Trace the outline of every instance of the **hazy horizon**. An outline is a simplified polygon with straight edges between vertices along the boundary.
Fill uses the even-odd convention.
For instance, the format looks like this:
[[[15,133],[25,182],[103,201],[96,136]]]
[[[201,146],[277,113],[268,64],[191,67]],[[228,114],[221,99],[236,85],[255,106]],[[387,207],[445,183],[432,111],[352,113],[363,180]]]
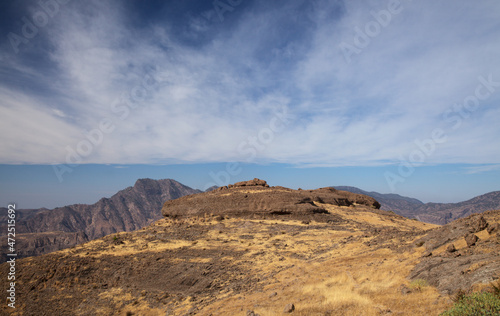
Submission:
[[[204,190],[213,185],[219,186],[251,179],[256,177],[266,180],[272,186],[283,186],[292,188],[313,189],[330,186],[352,186],[368,191],[374,191],[380,193],[393,193],[417,199],[423,202],[450,203],[461,202],[482,194],[500,190],[497,180],[498,173],[489,173],[488,176],[470,173],[465,175],[456,171],[463,170],[467,166],[457,166],[445,170],[438,166],[417,169],[416,173],[397,188],[396,192],[391,192],[383,176],[387,167],[325,168],[298,168],[288,165],[267,165],[243,164],[239,165],[240,171],[237,175],[228,175],[226,163],[214,164],[176,165],[162,166],[140,165],[80,165],[61,184],[54,174],[52,166],[0,165],[0,172],[3,176],[0,182],[0,207],[5,207],[8,203],[15,202],[19,208],[52,208],[75,204],[92,204],[104,197],[109,197],[121,190],[134,185],[135,181],[141,178],[162,179],[172,179],[194,189]],[[440,170],[441,174],[437,176],[436,169]],[[454,184],[446,187],[447,183]]]

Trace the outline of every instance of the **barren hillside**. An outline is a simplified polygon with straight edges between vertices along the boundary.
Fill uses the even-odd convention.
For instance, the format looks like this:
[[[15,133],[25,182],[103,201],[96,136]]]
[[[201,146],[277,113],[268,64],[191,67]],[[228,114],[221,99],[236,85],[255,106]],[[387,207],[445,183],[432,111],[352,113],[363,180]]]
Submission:
[[[156,180],[148,179],[138,179],[134,185],[118,192],[109,198],[103,198],[93,205],[77,204],[53,209],[19,210],[16,214],[16,224],[18,256],[25,257],[43,254],[74,246],[116,232],[137,230],[161,218],[160,208],[165,201],[186,195],[200,192],[171,179]],[[0,229],[6,232],[7,210],[3,209],[0,213]],[[1,244],[2,259],[6,259],[4,254],[7,244]]]
[[[412,220],[378,209],[378,203],[370,197],[331,189],[295,190],[279,187],[268,187],[263,180],[254,180],[214,191],[192,195],[165,203],[162,211],[165,217],[138,231],[113,234],[76,247],[37,257],[26,258],[17,262],[16,309],[11,311],[4,306],[2,312],[16,315],[283,315],[285,311],[298,315],[437,315],[451,305],[450,295],[459,290],[487,288],[490,282],[498,279],[500,241],[499,234],[500,212],[496,211],[470,217],[443,227]],[[465,234],[475,234],[479,239],[469,246],[464,239]],[[1,277],[0,284],[6,289],[6,277]],[[9,266],[2,264],[2,276]],[[456,250],[448,251],[451,243]]]

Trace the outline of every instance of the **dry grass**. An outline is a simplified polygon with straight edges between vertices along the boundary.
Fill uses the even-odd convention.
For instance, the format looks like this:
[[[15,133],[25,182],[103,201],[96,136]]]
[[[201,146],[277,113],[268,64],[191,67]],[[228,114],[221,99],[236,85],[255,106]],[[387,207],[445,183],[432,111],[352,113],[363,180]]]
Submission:
[[[224,235],[230,241],[226,245],[240,249],[244,246],[248,251],[248,256],[252,258],[252,264],[248,267],[256,274],[267,275],[277,270],[282,270],[275,275],[272,282],[264,287],[264,291],[242,295],[229,295],[204,309],[203,314],[237,315],[252,309],[261,315],[282,315],[282,310],[287,303],[294,303],[296,307],[295,315],[378,315],[385,311],[400,312],[415,315],[436,315],[450,306],[447,300],[441,299],[439,293],[431,286],[404,296],[399,289],[402,284],[409,286],[406,276],[419,259],[420,251],[397,254],[388,249],[372,250],[361,242],[336,244],[345,237],[361,235],[361,232],[336,231],[321,229],[312,229],[296,234],[293,238],[276,235],[271,237],[265,232],[274,221],[259,221],[261,233],[254,235],[253,244],[249,246],[234,239],[235,235],[248,233],[245,229],[234,227],[239,220],[234,220],[227,229],[232,232]],[[376,217],[370,215],[357,217],[353,216],[358,221],[367,219],[371,221]],[[244,265],[245,258],[233,258],[235,264]],[[301,253],[305,259],[298,259],[293,256],[293,252]],[[251,257],[263,249],[270,249],[260,256]],[[386,222],[375,220],[378,224],[392,226],[392,222]],[[277,242],[286,243],[287,248],[275,247]],[[426,227],[422,222],[416,224]],[[278,295],[270,297],[275,291]],[[296,223],[288,223],[293,226],[300,223]]]
[[[406,218],[399,216],[388,216],[379,214],[367,209],[366,210],[360,209],[354,209],[351,207],[345,207],[319,203],[315,202],[316,205],[323,207],[333,214],[336,214],[346,219],[375,226],[396,227],[403,230],[409,230],[412,228],[427,230],[438,227],[440,225],[431,224],[418,221],[409,220]]]
[[[196,249],[224,249],[237,251],[244,254],[237,258],[228,256],[218,259],[227,260],[247,270],[253,276],[263,276],[259,285],[260,291],[233,294],[232,290],[222,291],[216,301],[200,310],[199,315],[242,315],[248,310],[253,310],[261,315],[281,315],[286,304],[294,302],[296,309],[293,315],[379,315],[388,311],[410,315],[435,315],[449,307],[449,302],[441,297],[433,287],[426,287],[409,294],[401,294],[400,285],[410,286],[406,276],[418,261],[423,248],[400,253],[385,249],[374,249],[363,244],[374,237],[363,237],[363,231],[333,230],[329,224],[312,222],[307,226],[300,221],[256,220],[233,218],[218,222],[205,217],[185,220],[191,224],[206,226],[209,231],[195,242],[187,240],[176,240],[148,242],[141,238],[122,244],[106,243],[101,240],[91,242],[103,249],[91,255],[97,257],[107,254],[122,256],[144,252],[152,252],[185,247]],[[397,227],[403,230],[417,228],[426,230],[436,226],[393,216],[389,217],[366,211],[355,211],[351,208],[342,208],[329,205],[320,205],[350,221],[344,227],[354,229],[357,223],[369,224],[379,227]],[[120,302],[123,311],[131,311],[136,315],[164,315],[165,311],[151,309],[139,298],[134,300],[118,290],[112,289],[101,296],[103,300],[114,298]],[[189,298],[175,306],[168,306],[176,315],[185,313],[193,306]],[[172,229],[173,221],[163,219],[154,224],[155,229]],[[191,262],[210,262],[210,258],[198,257],[187,259]],[[358,237],[358,241],[346,242],[350,236]],[[115,234],[118,238],[127,233]],[[270,296],[275,291],[277,295]]]
[[[113,308],[109,307],[102,307],[95,311],[96,315],[102,316],[107,315],[127,315],[127,311],[133,315],[156,316],[165,315],[164,311],[160,309],[150,307],[143,297],[138,298],[134,297],[129,293],[124,292],[122,289],[117,288],[113,288],[99,295],[100,300],[112,302]]]

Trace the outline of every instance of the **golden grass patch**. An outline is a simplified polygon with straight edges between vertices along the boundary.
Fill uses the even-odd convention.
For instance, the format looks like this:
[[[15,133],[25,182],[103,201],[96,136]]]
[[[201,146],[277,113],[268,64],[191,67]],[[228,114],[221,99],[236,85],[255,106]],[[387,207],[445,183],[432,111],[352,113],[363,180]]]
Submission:
[[[410,251],[403,253],[396,253],[388,249],[371,249],[362,243],[370,238],[363,238],[358,241],[340,244],[339,241],[350,236],[360,236],[362,232],[337,231],[325,229],[308,229],[291,237],[276,235],[265,239],[267,229],[276,222],[269,221],[261,223],[263,233],[253,236],[261,241],[248,247],[248,255],[233,259],[236,265],[249,257],[253,258],[248,268],[255,274],[268,275],[274,273],[273,280],[260,292],[231,295],[217,301],[203,309],[203,314],[218,314],[239,315],[250,309],[263,316],[270,315],[282,315],[284,306],[289,303],[294,303],[296,308],[294,315],[324,315],[328,313],[335,315],[377,315],[389,311],[396,313],[419,315],[437,315],[449,306],[447,301],[442,298],[434,287],[426,287],[408,294],[403,294],[400,289],[401,285],[409,286],[409,282],[406,278],[412,268],[419,260],[421,251]],[[361,214],[351,214],[357,221],[376,218],[376,216],[355,216]],[[242,248],[242,243],[227,243],[228,247]],[[276,243],[287,247],[271,247]],[[259,256],[254,256],[260,249],[263,253]],[[295,257],[294,253],[302,254],[302,258]],[[230,235],[236,236],[232,230]],[[275,291],[277,295],[270,297]],[[235,227],[226,227],[230,230]]]
[[[112,305],[108,307],[100,308],[95,311],[95,315],[126,315],[127,312],[131,312],[134,315],[155,316],[166,315],[163,310],[156,308],[151,308],[147,302],[145,301],[143,297],[134,297],[129,293],[120,288],[112,288],[107,291],[99,294],[99,299],[105,301],[111,302]],[[99,306],[106,306],[106,304],[99,304]]]

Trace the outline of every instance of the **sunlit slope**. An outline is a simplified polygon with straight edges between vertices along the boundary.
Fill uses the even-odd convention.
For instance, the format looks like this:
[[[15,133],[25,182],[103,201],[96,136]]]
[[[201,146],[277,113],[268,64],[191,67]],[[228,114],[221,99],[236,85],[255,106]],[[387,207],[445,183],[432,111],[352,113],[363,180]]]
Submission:
[[[164,218],[139,231],[114,234],[77,247],[38,257],[24,259],[18,262],[17,298],[18,306],[13,313],[19,315],[132,315],[247,315],[247,310],[262,315],[282,315],[285,305],[294,304],[293,315],[378,315],[388,313],[403,315],[437,315],[451,305],[451,299],[433,279],[423,281],[426,275],[416,276],[419,267],[432,260],[448,260],[460,253],[459,258],[471,259],[467,266],[472,271],[463,274],[474,287],[475,270],[494,278],[497,271],[491,262],[487,273],[477,266],[476,254],[485,260],[495,260],[494,249],[498,250],[498,234],[499,212],[486,212],[482,222],[474,218],[465,219],[454,228],[437,226],[412,220],[347,199],[347,206],[340,206],[322,192],[299,192],[298,196],[282,188],[287,195],[287,203],[277,213],[264,198],[260,211],[245,210],[241,203],[237,212],[199,212],[191,201],[197,201],[202,194],[181,198],[187,213]],[[279,197],[273,188],[240,188],[224,189],[217,193],[229,197],[234,194],[266,194],[275,199]],[[462,245],[461,229],[474,231],[480,228],[475,234],[481,239],[473,246]],[[442,248],[454,240],[458,249],[452,255]],[[447,229],[456,230],[456,235],[450,235]],[[296,198],[300,202],[297,208],[292,202]],[[179,203],[174,211],[182,211]],[[304,200],[303,193],[312,197]],[[343,195],[340,190],[331,194]],[[4,263],[2,273],[8,269]],[[4,287],[6,277],[0,281]]]

